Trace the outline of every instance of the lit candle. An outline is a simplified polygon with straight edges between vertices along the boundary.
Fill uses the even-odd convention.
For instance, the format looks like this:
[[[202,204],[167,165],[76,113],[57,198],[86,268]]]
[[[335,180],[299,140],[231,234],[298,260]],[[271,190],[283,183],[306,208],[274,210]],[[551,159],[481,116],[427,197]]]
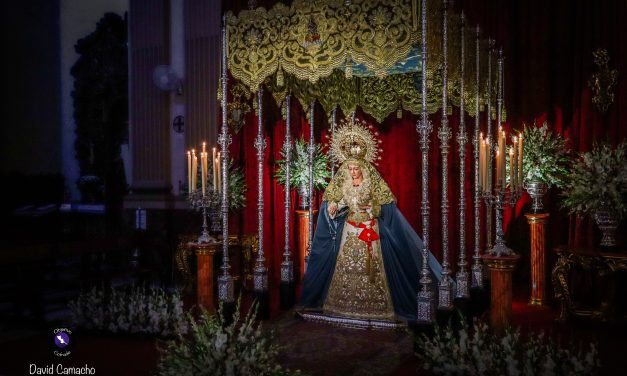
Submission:
[[[510,160],[509,163],[510,171],[509,175],[510,179],[510,190],[514,191],[515,183],[514,162],[514,148],[513,146],[509,148],[509,156]]]
[[[216,149],[214,146],[212,149],[212,167],[213,183],[213,187],[214,191],[217,191],[218,187],[217,186],[217,164],[216,159],[217,161],[216,153]]]
[[[519,134],[518,153],[518,184],[522,186],[524,182],[523,181],[523,138],[522,134]]]
[[[501,148],[499,147],[496,151],[496,186],[502,186],[503,184],[503,178],[501,175],[501,155],[504,153],[501,153]]]
[[[481,191],[485,192],[486,188],[486,154],[485,139],[483,138],[483,134],[482,132],[479,139],[481,142],[479,145],[479,175],[481,183],[480,185]]]
[[[511,170],[510,176],[512,180],[510,184],[513,189],[518,189],[518,148],[517,146],[518,142],[517,136],[513,136],[512,140],[513,144],[512,148],[513,152],[513,156],[510,156],[510,172]]]
[[[197,181],[197,173],[198,161],[197,157],[195,153],[195,149],[192,149],[192,187],[191,192],[195,192],[196,191]]]
[[[218,191],[221,192],[222,192],[222,177],[221,158],[221,154],[218,150],[217,155],[217,162],[216,160],[217,168],[217,173]]]
[[[188,185],[188,192],[191,192],[192,180],[191,182],[192,170],[192,164],[191,153],[188,149],[187,154],[187,161]]]
[[[207,165],[208,163],[207,158],[208,154],[204,151],[202,152],[201,153],[201,174],[202,194],[204,195],[206,194],[207,176]],[[203,144],[203,150],[204,148],[204,142]]]

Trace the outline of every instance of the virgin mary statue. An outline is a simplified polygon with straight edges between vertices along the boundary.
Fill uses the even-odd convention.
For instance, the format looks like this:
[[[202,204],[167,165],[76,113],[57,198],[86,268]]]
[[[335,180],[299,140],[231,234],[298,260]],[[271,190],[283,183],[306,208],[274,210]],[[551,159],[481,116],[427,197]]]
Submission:
[[[349,120],[340,125],[331,142],[330,155],[341,165],[324,193],[304,280],[301,303],[304,308],[310,310],[322,310],[324,315],[366,320],[407,321],[416,319],[417,309],[416,297],[418,290],[421,266],[423,243],[396,206],[396,199],[372,163],[379,157],[378,141],[364,122]],[[441,277],[441,267],[435,258],[429,253],[428,262],[434,289]]]

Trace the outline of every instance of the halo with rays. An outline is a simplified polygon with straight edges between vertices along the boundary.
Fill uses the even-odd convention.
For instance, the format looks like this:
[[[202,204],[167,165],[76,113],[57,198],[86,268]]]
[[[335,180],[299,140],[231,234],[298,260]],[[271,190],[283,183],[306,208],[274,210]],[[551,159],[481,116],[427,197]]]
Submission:
[[[380,159],[380,153],[379,144],[382,142],[377,138],[378,132],[374,131],[373,127],[368,125],[365,121],[357,119],[354,120],[349,117],[341,121],[338,128],[335,131],[330,143],[329,156],[338,163],[340,164],[349,159],[362,159],[367,161],[373,163]]]

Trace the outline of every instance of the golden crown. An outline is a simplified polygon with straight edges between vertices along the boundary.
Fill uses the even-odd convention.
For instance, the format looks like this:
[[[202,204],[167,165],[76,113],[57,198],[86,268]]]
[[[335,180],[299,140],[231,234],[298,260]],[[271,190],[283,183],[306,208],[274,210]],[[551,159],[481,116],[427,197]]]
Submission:
[[[378,133],[364,121],[350,118],[346,118],[340,123],[331,140],[329,153],[331,158],[340,164],[349,159],[360,159],[372,163],[380,159],[379,154],[380,152],[379,145],[381,141],[377,139]]]

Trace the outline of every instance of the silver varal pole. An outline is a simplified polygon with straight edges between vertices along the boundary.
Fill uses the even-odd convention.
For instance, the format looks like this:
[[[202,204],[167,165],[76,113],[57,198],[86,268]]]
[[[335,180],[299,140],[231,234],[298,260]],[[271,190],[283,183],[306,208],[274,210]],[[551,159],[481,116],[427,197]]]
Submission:
[[[284,212],[285,218],[284,229],[285,231],[283,261],[281,265],[281,282],[288,283],[292,283],[294,279],[293,263],[291,256],[289,244],[290,236],[290,178],[291,174],[290,167],[291,152],[292,148],[290,135],[291,117],[291,96],[287,95],[285,100],[286,112],[286,130],[283,148],[286,156],[285,167],[286,165],[285,178],[286,183],[285,186]]]
[[[480,58],[480,29],[478,25],[476,28],[476,60],[475,62],[476,66],[475,85],[476,89],[475,106],[475,123],[473,143],[474,149],[474,202],[474,247],[473,264],[471,270],[472,277],[471,280],[471,287],[476,288],[483,288],[484,271],[480,253],[480,230],[481,224],[480,219],[481,197],[479,178],[479,158],[480,136]]]
[[[488,60],[488,72],[486,92],[486,108],[487,130],[486,134],[488,146],[487,155],[487,171],[488,187],[484,187],[486,202],[486,249],[492,249],[492,199],[491,201],[492,189],[493,173],[492,169],[493,163],[493,156],[494,140],[492,128],[492,110],[491,99],[492,84],[491,80],[492,70],[492,48],[494,41],[489,38]]]
[[[442,235],[442,278],[439,285],[438,304],[438,309],[453,309],[452,289],[453,285],[451,280],[448,256],[449,250],[448,216],[449,212],[448,191],[448,168],[449,142],[452,136],[452,133],[448,123],[447,108],[447,90],[448,50],[448,34],[447,11],[448,5],[447,0],[443,0],[443,73],[442,96],[442,114],[441,123],[438,132],[438,137],[440,141],[441,158],[442,162],[441,171],[441,182],[442,186],[441,195],[441,209],[442,223],[441,227]]]
[[[264,228],[263,224],[264,210],[263,172],[263,162],[266,143],[263,134],[263,88],[260,86],[257,93],[258,115],[258,119],[257,136],[255,142],[255,147],[257,151],[258,187],[258,201],[257,205],[258,217],[258,252],[253,275],[254,292],[263,292],[267,291],[268,286],[267,269],[265,265],[264,248],[263,250],[264,238]]]
[[[434,294],[431,287],[432,281],[428,265],[429,245],[429,212],[430,214],[428,195],[428,180],[429,136],[432,130],[432,125],[428,119],[427,108],[427,82],[426,78],[427,62],[427,1],[423,1],[421,12],[421,39],[422,53],[421,92],[422,98],[421,119],[417,126],[417,130],[420,136],[422,167],[422,188],[421,213],[423,242],[421,276],[419,281],[420,285],[420,289],[417,295],[417,322],[425,324],[429,324],[433,323],[435,318],[434,299]]]
[[[456,276],[456,289],[455,298],[469,298],[469,277],[467,268],[466,253],[466,241],[465,222],[466,218],[465,211],[466,207],[465,194],[465,182],[466,178],[465,171],[465,148],[467,141],[465,122],[465,88],[464,83],[465,75],[465,17],[462,11],[461,18],[461,49],[460,84],[460,121],[458,137],[460,178],[459,183],[460,194],[459,199],[459,212],[460,216],[459,223],[459,251],[458,270]]]
[[[313,240],[313,232],[314,228],[313,221],[313,196],[314,192],[313,175],[313,164],[315,147],[314,140],[314,123],[315,101],[310,102],[310,130],[308,152],[308,172],[309,182],[308,191],[309,199],[308,222],[309,228],[307,252],[305,259],[305,271],[307,268],[310,254]]]
[[[221,266],[222,272],[218,279],[218,297],[221,303],[230,303],[234,301],[234,289],[233,280],[230,274],[229,249],[228,214],[228,174],[227,174],[229,155],[229,146],[231,142],[231,138],[228,133],[227,122],[227,85],[228,81],[227,76],[227,44],[226,15],[223,19],[222,38],[222,70],[221,74],[222,86],[222,122],[221,133],[218,140],[221,148],[222,200],[221,200],[223,257]]]
[[[331,125],[331,136],[333,140],[333,138],[336,126],[337,116],[337,105],[333,108],[332,112]],[[333,177],[335,174],[335,162],[332,158],[331,163],[331,176]]]

